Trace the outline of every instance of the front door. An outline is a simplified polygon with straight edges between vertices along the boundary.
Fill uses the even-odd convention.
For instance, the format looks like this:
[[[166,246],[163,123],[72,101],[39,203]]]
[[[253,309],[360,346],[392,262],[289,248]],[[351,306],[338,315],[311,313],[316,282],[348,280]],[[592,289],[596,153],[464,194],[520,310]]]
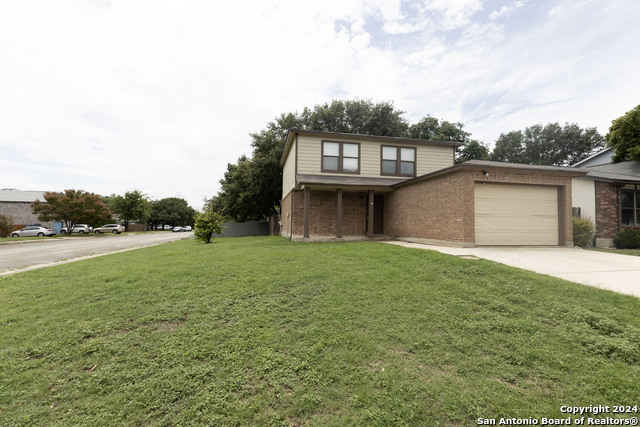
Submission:
[[[374,195],[374,209],[373,232],[375,234],[384,234],[383,218],[384,206],[384,199],[383,195]]]

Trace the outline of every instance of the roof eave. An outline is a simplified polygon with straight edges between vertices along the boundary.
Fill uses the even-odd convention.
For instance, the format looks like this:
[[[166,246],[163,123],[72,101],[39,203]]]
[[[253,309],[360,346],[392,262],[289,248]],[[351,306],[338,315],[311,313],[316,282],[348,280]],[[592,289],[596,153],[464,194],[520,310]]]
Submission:
[[[557,167],[557,170],[549,169],[526,168],[521,166],[517,167],[507,163],[503,164],[495,164],[489,165],[485,164],[464,163],[455,165],[426,174],[394,185],[395,188],[410,184],[412,183],[430,179],[443,175],[456,172],[460,170],[485,170],[489,171],[498,169],[499,170],[510,170],[516,172],[524,172],[522,171],[555,174],[553,175],[572,177],[586,176],[588,172],[584,170],[572,170],[569,168]]]
[[[285,145],[280,159],[279,166],[281,168],[283,168],[287,157],[291,149],[291,147],[293,143],[293,135],[294,135],[299,131],[296,129],[289,129],[287,132],[286,140],[285,141]]]

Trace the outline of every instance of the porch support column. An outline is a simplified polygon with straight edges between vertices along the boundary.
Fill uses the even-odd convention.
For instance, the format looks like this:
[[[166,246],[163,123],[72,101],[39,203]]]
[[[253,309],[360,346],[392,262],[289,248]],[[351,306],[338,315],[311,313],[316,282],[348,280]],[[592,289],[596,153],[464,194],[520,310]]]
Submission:
[[[307,186],[304,189],[304,233],[303,237],[305,238],[309,238],[309,222],[310,200],[310,190]]]
[[[342,226],[343,204],[343,193],[342,195],[343,190],[342,189],[338,189],[336,190],[337,200],[337,212],[336,233],[336,237],[338,238],[342,238]]]
[[[367,236],[371,238],[372,236],[373,238],[373,234],[374,226],[373,228],[374,214],[374,191],[369,189],[368,194],[368,207],[367,211],[368,215],[367,226]]]

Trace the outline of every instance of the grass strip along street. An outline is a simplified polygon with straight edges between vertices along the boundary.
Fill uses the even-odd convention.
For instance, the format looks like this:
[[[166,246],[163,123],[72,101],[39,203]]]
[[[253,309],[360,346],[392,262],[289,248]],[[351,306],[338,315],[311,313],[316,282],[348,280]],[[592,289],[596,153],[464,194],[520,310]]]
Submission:
[[[476,425],[478,418],[567,418],[560,406],[633,405],[640,403],[640,303],[639,299],[479,260],[462,259],[433,252],[369,242],[296,244],[279,237],[217,239],[207,246],[192,239],[0,278],[0,425]]]

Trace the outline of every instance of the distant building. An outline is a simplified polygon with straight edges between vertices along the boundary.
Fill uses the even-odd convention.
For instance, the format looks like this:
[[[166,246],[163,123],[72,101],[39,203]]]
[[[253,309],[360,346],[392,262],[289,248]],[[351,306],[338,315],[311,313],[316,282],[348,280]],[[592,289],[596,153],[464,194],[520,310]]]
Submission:
[[[577,216],[589,218],[596,224],[596,238],[595,243],[597,247],[606,247],[613,246],[613,240],[617,233],[626,228],[640,230],[640,162],[631,161],[611,162],[613,154],[612,148],[608,148],[572,166],[588,172],[585,176],[574,178],[572,184],[572,205]]]
[[[612,147],[609,147],[579,162],[575,163],[572,167],[589,167],[612,163],[612,158],[615,153],[614,152]]]
[[[0,214],[13,217],[14,224],[18,227],[22,228],[26,225],[37,224],[41,224],[42,226],[51,228],[55,225],[53,222],[39,221],[36,215],[32,213],[31,203],[38,199],[44,201],[44,191],[26,191],[15,189],[6,189],[0,189]]]

